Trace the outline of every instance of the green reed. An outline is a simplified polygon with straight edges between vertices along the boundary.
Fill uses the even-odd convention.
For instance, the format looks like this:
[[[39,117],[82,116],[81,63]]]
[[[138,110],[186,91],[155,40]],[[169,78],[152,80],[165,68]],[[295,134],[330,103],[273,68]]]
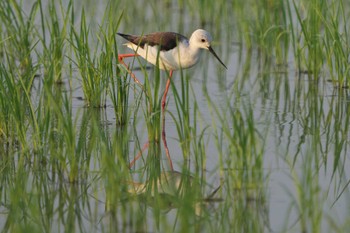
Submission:
[[[1,80],[0,84],[1,92],[0,91],[1,97],[0,99],[1,105],[0,122],[1,138],[5,138],[7,140],[11,139],[13,135],[14,131],[14,130],[13,123],[12,125],[14,115],[13,115],[12,111],[13,111],[12,107],[12,103],[8,101],[7,100],[6,96],[11,96],[17,94],[16,88],[15,84],[11,78],[9,73],[6,69],[3,64],[1,64],[0,69],[0,74]],[[16,97],[15,102],[17,99]],[[12,101],[14,101],[13,98]]]
[[[318,80],[318,76],[323,65],[324,55],[321,40],[323,24],[320,15],[327,14],[327,1],[319,1],[313,0],[309,2],[300,1],[298,4],[296,1],[288,2],[287,6],[289,14],[289,19],[293,28],[291,30],[292,43],[294,50],[296,64],[300,72],[301,71],[305,71],[313,74],[312,79]],[[295,12],[297,25],[292,23],[295,22],[292,10]],[[304,11],[300,10],[304,7]]]
[[[86,18],[83,10],[80,20],[81,24],[79,34],[73,27],[70,39],[74,49],[75,55],[77,59],[77,66],[80,72],[82,79],[82,85],[87,106],[98,107],[103,107],[105,104],[105,100],[106,80],[102,76],[98,67],[101,64],[96,56],[95,57],[92,50],[91,50],[89,41],[90,37],[90,32],[89,27],[86,23]],[[103,54],[101,54],[99,59],[103,58]]]
[[[190,158],[191,151],[190,144],[193,138],[191,130],[192,129],[191,124],[191,114],[195,120],[197,115],[195,107],[192,115],[190,109],[190,104],[189,99],[190,101],[189,90],[189,83],[188,81],[189,77],[184,77],[181,71],[180,83],[180,87],[178,92],[177,89],[179,88],[174,86],[176,85],[172,85],[172,90],[176,106],[177,112],[177,117],[170,113],[172,117],[175,121],[176,126],[179,137],[179,141],[182,149],[182,153],[185,160]],[[196,120],[192,122],[196,125]]]
[[[56,6],[56,1],[49,2],[48,11],[50,17],[48,20],[45,16],[44,10],[42,5],[42,1],[39,1],[42,29],[42,36],[43,56],[38,56],[42,58],[41,62],[44,66],[44,76],[51,72],[53,73],[53,82],[59,83],[62,82],[62,76],[63,68],[65,60],[65,52],[67,51],[65,47],[69,26],[71,18],[73,4],[70,0],[65,10],[61,0],[59,2],[59,6],[61,11],[60,15]],[[49,34],[49,38],[47,40],[47,33]]]
[[[1,164],[2,171],[7,173],[7,175],[3,173],[1,179],[1,196],[4,197],[6,213],[5,223],[3,227],[3,231],[23,231],[27,228],[29,232],[37,229],[28,216],[28,214],[31,210],[27,208],[31,201],[32,194],[28,192],[27,187],[29,180],[28,174],[32,167],[30,162],[37,163],[40,150],[43,145],[40,142],[40,125],[36,117],[35,107],[31,100],[30,94],[27,90],[26,84],[16,76],[17,72],[10,69],[3,64],[0,69],[1,83],[0,88],[1,92],[1,112],[0,117],[3,135],[1,135],[3,140],[4,146],[1,150],[1,155],[7,155]]]
[[[144,87],[145,91],[145,106],[143,110],[144,116],[146,122],[148,135],[148,140],[151,142],[161,143],[161,127],[162,122],[161,121],[161,92],[164,88],[163,87],[161,91],[161,80],[166,79],[163,77],[161,77],[161,72],[157,67],[154,71],[154,76],[150,77],[146,70],[143,67],[142,69],[145,79]],[[152,81],[148,80],[152,78]]]
[[[36,16],[39,8],[37,3],[33,5],[27,18],[21,8],[21,7],[16,1],[2,1],[0,7],[0,15],[3,27],[5,28],[4,33],[4,38],[6,38],[3,42],[2,47],[7,56],[2,58],[6,60],[13,71],[17,71],[19,76],[23,77],[23,81],[28,91],[30,88],[34,79],[35,69],[32,56],[37,42],[35,39],[35,32],[36,30],[34,22]]]
[[[343,87],[347,87],[347,79],[349,72],[349,67],[347,59],[347,55],[349,51],[349,35],[346,23],[346,14],[344,5],[343,1],[339,1],[331,4],[327,12],[327,16],[320,15],[322,21],[325,26],[325,36],[323,40],[324,49],[325,53],[325,61],[331,77],[330,78],[333,83],[341,88]]]
[[[331,106],[332,106],[326,114],[327,118],[326,117],[325,127],[327,134],[327,141],[334,141],[333,153],[334,155],[333,159],[332,176],[333,178],[337,173],[343,176],[345,169],[343,160],[344,158],[344,154],[347,154],[348,148],[346,135],[348,134],[349,130],[349,126],[348,124],[350,120],[349,110],[343,100],[344,96],[348,93],[344,91],[339,93],[339,96],[332,97]],[[339,190],[339,187],[336,187],[336,190]]]
[[[288,34],[288,17],[284,1],[277,0],[273,1],[235,1],[229,9],[234,12],[234,18],[237,23],[235,25],[239,33],[235,36],[241,45],[249,50],[247,52],[251,52],[253,48],[258,48],[258,52],[266,56],[277,64],[280,65],[287,64],[290,41]]]
[[[312,144],[306,151],[305,156],[303,156],[301,163],[301,174],[299,174],[291,168],[292,172],[292,178],[295,186],[296,192],[295,196],[291,193],[289,188],[285,187],[288,196],[292,199],[290,211],[296,209],[299,218],[298,225],[302,231],[307,232],[321,232],[323,218],[324,218],[322,209],[324,205],[325,196],[322,196],[320,184],[320,180],[322,177],[320,170],[316,170],[317,165],[314,159],[315,151]],[[285,229],[286,232],[288,229]]]
[[[34,148],[36,145],[35,140],[37,128],[37,122],[35,117],[34,108],[31,101],[26,85],[22,79],[17,79],[11,69],[10,71],[2,64],[1,69],[1,74],[2,82],[1,80],[2,106],[2,123],[1,121],[2,128],[2,132],[5,138],[12,143],[17,140],[23,153],[27,153],[32,148],[28,145],[32,144],[27,142],[27,135],[28,131],[32,130],[33,136],[33,141],[32,141]]]
[[[102,24],[100,28],[100,35],[98,35],[98,40],[101,45],[101,54],[99,64],[99,70],[100,70],[102,79],[108,80],[108,93],[114,107],[114,111],[116,118],[116,125],[126,125],[129,119],[128,113],[129,97],[130,84],[127,74],[128,73],[123,70],[126,69],[117,63],[118,51],[118,41],[116,37],[117,30],[123,18],[123,13],[121,12],[119,17],[115,17],[115,11],[119,9],[117,4],[109,3],[107,7],[109,9],[105,13],[102,20]]]

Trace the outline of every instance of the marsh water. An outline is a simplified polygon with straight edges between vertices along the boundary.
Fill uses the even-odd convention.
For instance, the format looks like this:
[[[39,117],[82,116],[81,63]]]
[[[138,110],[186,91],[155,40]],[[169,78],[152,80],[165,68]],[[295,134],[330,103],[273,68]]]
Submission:
[[[149,80],[150,93],[157,93],[156,100],[149,98],[127,73],[123,73],[130,88],[127,94],[128,120],[122,127],[118,124],[110,86],[102,90],[102,106],[92,106],[88,104],[78,56],[71,51],[77,46],[70,36],[66,41],[63,58],[62,79],[48,88],[46,67],[49,62],[42,58],[44,49],[37,40],[33,40],[31,57],[37,67],[29,94],[39,131],[51,133],[34,136],[35,128],[28,123],[25,136],[28,146],[24,148],[16,132],[2,139],[0,228],[5,232],[347,232],[349,228],[349,151],[349,93],[347,85],[341,86],[332,79],[332,71],[325,66],[315,72],[301,66],[294,51],[292,39],[282,40],[290,31],[270,35],[280,38],[271,46],[269,35],[284,23],[272,20],[264,26],[255,13],[260,4],[266,6],[266,14],[282,15],[274,8],[284,3],[248,1],[240,4],[228,1],[118,1],[114,3],[107,1],[61,1],[53,4],[58,14],[58,25],[63,26],[65,10],[73,2],[74,28],[81,30],[81,16],[84,15],[87,23],[91,55],[99,59],[103,49],[103,32],[112,27],[123,33],[142,34],[157,31],[174,31],[189,36],[196,28],[203,28],[212,33],[214,39],[213,48],[226,65],[227,71],[208,51],[203,51],[200,62],[191,69],[174,72],[172,85],[168,97],[165,118],[165,129],[168,148],[175,169],[171,172],[161,139],[142,152],[143,156],[129,169],[128,165],[150,139],[152,132],[158,130],[153,124],[161,124],[161,119],[153,120],[160,110],[150,111],[150,102],[159,103],[168,73],[156,69],[141,59],[127,59],[133,72],[143,85]],[[41,31],[42,21],[38,15],[33,24],[37,34],[46,34],[46,40],[52,36],[51,30]],[[19,2],[23,16],[28,17],[35,1]],[[123,39],[115,35],[118,53],[130,53]],[[307,5],[304,1],[296,1],[295,7],[290,12],[292,21],[298,21],[297,9]],[[51,2],[41,1],[43,14],[49,19]],[[11,42],[11,37],[3,36],[1,41]],[[111,62],[116,68],[119,64],[114,57]],[[40,122],[51,114],[50,120]],[[343,6],[347,13],[350,8]],[[7,28],[3,25],[3,35]]]

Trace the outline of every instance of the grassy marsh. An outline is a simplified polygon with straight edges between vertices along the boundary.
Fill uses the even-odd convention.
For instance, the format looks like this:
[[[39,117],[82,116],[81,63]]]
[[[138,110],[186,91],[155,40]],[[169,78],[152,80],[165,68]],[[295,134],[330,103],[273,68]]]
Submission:
[[[0,228],[2,232],[343,232],[349,231],[349,124],[349,26],[347,19],[350,12],[350,5],[345,1],[326,0],[212,1],[100,1],[98,5],[92,1],[66,0],[10,1],[0,0],[0,207],[1,211]],[[228,68],[226,72],[212,56],[204,55],[195,68],[175,72],[168,98],[165,118],[168,148],[161,143],[162,131],[161,99],[168,73],[152,67],[139,58],[130,58],[125,61],[142,85],[135,83],[127,69],[118,62],[118,54],[129,52],[116,32],[140,34],[156,31],[176,31],[189,36],[195,28],[204,28],[213,34],[214,40],[213,46]],[[170,172],[166,149],[170,152],[175,170]],[[131,168],[130,163],[138,154],[142,156]]]

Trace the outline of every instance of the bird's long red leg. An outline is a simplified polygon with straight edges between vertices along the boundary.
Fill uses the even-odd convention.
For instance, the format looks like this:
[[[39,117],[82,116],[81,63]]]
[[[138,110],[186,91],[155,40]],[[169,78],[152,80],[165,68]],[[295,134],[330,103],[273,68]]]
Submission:
[[[170,71],[168,80],[167,81],[165,90],[163,95],[161,104],[162,106],[162,111],[163,117],[164,119],[164,114],[166,102],[167,93],[168,93],[171,82],[171,79],[173,71]]]
[[[167,81],[165,90],[163,95],[161,104],[162,106],[162,139],[166,154],[166,155],[168,159],[171,170],[173,171],[173,167],[172,160],[171,161],[169,150],[167,145],[165,129],[165,109],[167,93],[168,93],[171,82],[171,79],[173,71],[171,70],[169,74],[169,77]]]
[[[136,83],[142,87],[143,89],[143,85],[141,83],[132,72],[129,68],[129,66],[125,63],[123,59],[126,58],[132,57],[139,56],[138,54],[119,54],[118,56],[118,60],[120,64],[124,65],[126,67],[127,71]]]

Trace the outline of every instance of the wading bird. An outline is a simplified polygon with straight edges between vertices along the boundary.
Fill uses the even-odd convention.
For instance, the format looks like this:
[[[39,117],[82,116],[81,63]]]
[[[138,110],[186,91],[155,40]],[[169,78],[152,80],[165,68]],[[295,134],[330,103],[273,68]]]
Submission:
[[[192,67],[198,62],[203,50],[207,50],[212,53],[223,66],[227,69],[225,65],[216,54],[211,46],[212,36],[206,31],[202,29],[198,29],[194,31],[189,39],[179,33],[171,32],[157,32],[140,36],[117,33],[128,41],[125,45],[133,50],[134,54],[120,54],[118,57],[119,62],[128,68],[128,66],[124,63],[123,59],[128,57],[141,56],[150,63],[154,65],[158,65],[159,68],[170,72],[169,74],[161,104],[162,106],[163,126],[162,133],[162,137],[168,159],[169,159],[171,168],[172,168],[172,164],[167,146],[165,134],[165,119],[164,115],[167,95],[171,82],[171,78],[174,70],[184,69]],[[129,69],[129,72],[135,81],[140,84],[137,78],[136,78]],[[132,163],[138,159],[138,155]]]

